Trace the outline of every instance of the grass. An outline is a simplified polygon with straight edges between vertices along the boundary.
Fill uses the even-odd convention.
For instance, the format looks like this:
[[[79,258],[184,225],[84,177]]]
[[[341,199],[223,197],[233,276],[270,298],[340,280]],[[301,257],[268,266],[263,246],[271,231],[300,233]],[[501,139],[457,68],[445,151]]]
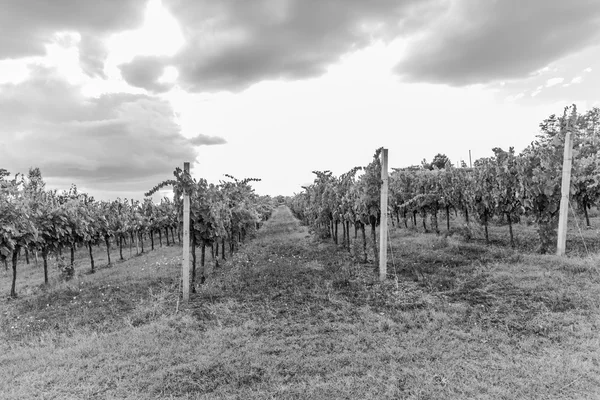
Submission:
[[[584,256],[600,252],[600,217],[597,209],[593,209],[589,212],[590,226],[586,226],[585,218],[580,211],[571,208],[569,212],[567,234],[567,254],[575,256]],[[472,215],[469,225],[461,214],[452,212],[450,216],[450,230],[447,229],[447,220],[444,212],[439,212],[438,217],[438,226],[441,234],[458,236],[464,239],[467,233],[471,236],[470,241],[477,243],[485,243],[485,236],[484,227],[478,222],[473,221]],[[539,238],[535,224],[528,222],[527,218],[523,218],[521,223],[513,223],[515,248],[523,252],[536,252],[539,244]],[[498,223],[496,217],[489,225],[489,240],[492,245],[503,247],[510,247],[509,227],[507,223]],[[422,226],[422,216],[417,216],[417,226],[414,226],[410,219],[406,223],[412,232],[428,233],[433,231],[430,215],[426,220],[427,231]],[[405,227],[402,218],[399,225]],[[397,221],[391,221],[395,226]]]
[[[344,249],[316,240],[282,206],[253,240],[217,269],[209,268],[209,278],[192,296],[191,302],[176,311],[180,255],[180,247],[163,248],[89,275],[82,265],[75,280],[68,283],[53,282],[49,289],[34,285],[23,289],[19,298],[0,303],[0,398],[90,399],[397,399],[589,399],[600,397],[600,258],[544,256],[437,235],[404,230],[392,231],[394,263],[390,262],[390,280],[379,284],[371,263],[360,264]],[[25,273],[35,282],[40,272],[30,267]]]

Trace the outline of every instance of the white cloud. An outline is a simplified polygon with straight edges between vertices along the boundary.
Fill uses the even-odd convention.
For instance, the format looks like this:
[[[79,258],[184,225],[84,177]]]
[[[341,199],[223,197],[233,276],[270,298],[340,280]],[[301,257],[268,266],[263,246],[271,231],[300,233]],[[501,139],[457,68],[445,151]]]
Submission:
[[[571,84],[577,84],[582,82],[583,80],[584,79],[580,76],[576,76],[578,77],[574,77],[571,81]]]
[[[19,83],[27,79],[30,75],[30,71],[27,65],[29,60],[23,59],[15,60],[10,59],[6,60],[0,60],[0,84],[11,83]]]
[[[530,75],[533,76],[538,76],[543,74],[546,73],[554,71],[555,73],[556,69],[557,68],[552,68],[549,66],[547,66],[531,73]]]
[[[568,87],[572,85],[581,83],[583,80],[584,79],[580,76],[576,76],[568,83],[563,84],[562,87]]]
[[[547,79],[545,87],[551,87],[561,83],[565,80],[563,79],[565,78],[559,77],[555,78]]]
[[[531,97],[535,97],[536,96],[541,92],[544,87],[544,85],[539,85],[530,95]]]
[[[583,72],[587,72],[588,73],[592,71],[592,68],[591,67],[587,67],[587,68],[583,70]]]

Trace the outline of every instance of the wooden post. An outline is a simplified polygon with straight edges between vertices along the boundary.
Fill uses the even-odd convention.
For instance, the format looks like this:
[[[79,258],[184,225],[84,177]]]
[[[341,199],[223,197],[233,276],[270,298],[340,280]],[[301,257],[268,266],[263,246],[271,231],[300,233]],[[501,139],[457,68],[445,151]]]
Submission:
[[[566,251],[566,242],[567,230],[568,212],[570,189],[570,184],[572,160],[572,153],[573,139],[571,131],[571,122],[575,125],[576,112],[576,108],[574,105],[571,116],[567,120],[566,109],[565,110],[564,116],[566,120],[566,131],[564,148],[561,193],[560,209],[558,230],[557,249],[556,255],[560,256],[564,256]]]
[[[190,200],[189,195],[184,188],[183,195],[183,245],[182,268],[182,278],[183,302],[189,302],[190,278],[189,280],[190,268],[189,260],[190,254]],[[189,174],[189,162],[184,162],[184,174]]]
[[[381,178],[382,182],[380,208],[381,213],[380,222],[380,233],[379,266],[379,273],[380,281],[385,281],[387,276],[387,243],[388,239],[387,235],[388,231],[388,217],[387,213],[388,209],[388,149],[382,149],[381,158]]]
[[[471,154],[471,150],[469,150],[469,159],[470,163],[469,164],[470,168],[472,168],[472,161]]]

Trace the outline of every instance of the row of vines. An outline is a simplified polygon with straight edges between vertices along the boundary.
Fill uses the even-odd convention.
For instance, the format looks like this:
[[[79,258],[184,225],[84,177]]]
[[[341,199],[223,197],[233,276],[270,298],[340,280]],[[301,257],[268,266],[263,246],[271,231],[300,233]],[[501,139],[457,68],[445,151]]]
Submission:
[[[393,169],[389,177],[388,212],[397,226],[416,226],[418,217],[425,230],[431,229],[439,233],[438,215],[443,212],[449,231],[451,214],[462,214],[468,226],[474,222],[483,225],[486,241],[489,241],[488,227],[491,222],[501,222],[507,225],[511,245],[514,246],[513,224],[526,218],[535,224],[539,238],[539,252],[548,253],[555,246],[560,204],[564,141],[568,129],[572,132],[574,144],[570,194],[571,202],[584,214],[589,227],[588,210],[600,201],[600,162],[598,155],[600,144],[600,109],[595,108],[582,115],[573,106],[561,116],[552,115],[540,124],[540,135],[518,155],[512,147],[506,151],[499,148],[493,148],[493,156],[477,160],[472,168],[455,168],[449,163],[443,168],[428,168],[420,166]],[[371,163],[366,168],[357,167],[337,178],[329,172],[316,172],[315,182],[289,200],[289,206],[297,217],[317,229],[328,228],[324,234],[337,242],[337,226],[343,225],[344,245],[350,250],[348,235],[351,226],[364,232],[364,225],[370,225],[376,260],[375,233],[380,216],[379,201],[380,175],[379,150]],[[366,258],[366,242],[363,235],[364,258]],[[365,174],[356,176],[363,169]]]
[[[221,257],[225,261],[226,247],[226,239],[229,245],[230,254],[234,252],[238,243],[243,242],[248,234],[252,234],[260,227],[260,223],[269,219],[275,206],[275,201],[269,196],[259,196],[254,193],[251,183],[261,181],[255,178],[247,178],[240,180],[230,175],[225,175],[231,181],[221,181],[219,185],[210,184],[204,179],[197,180],[192,178],[190,174],[177,167],[174,173],[175,179],[162,182],[149,191],[145,196],[151,196],[163,187],[173,186],[174,200],[180,221],[183,217],[183,197],[184,191],[189,195],[190,203],[190,232],[192,263],[191,286],[195,291],[195,282],[204,283],[205,279],[204,267],[207,247],[211,249],[211,253],[218,258],[219,254],[219,243],[221,248]],[[200,275],[196,280],[197,271],[196,266],[197,262],[196,247],[201,248]]]
[[[288,206],[296,217],[306,224],[312,226],[313,230],[322,237],[331,237],[336,244],[341,243],[346,249],[351,250],[350,238],[352,225],[354,232],[354,238],[357,239],[360,231],[362,240],[362,256],[366,262],[367,256],[367,235],[366,230],[370,229],[372,248],[375,259],[379,258],[376,244],[376,226],[379,225],[380,213],[381,166],[380,157],[381,149],[377,149],[371,163],[365,167],[355,167],[348,172],[338,177],[334,176],[330,171],[312,171],[316,176],[314,183],[308,186],[303,187],[304,191],[288,199]],[[342,239],[339,238],[339,227],[341,223]]]
[[[90,258],[91,272],[96,271],[92,247],[103,243],[106,248],[108,264],[112,265],[111,250],[118,251],[119,260],[124,260],[123,247],[129,243],[130,256],[134,245],[136,254],[144,253],[144,239],[150,240],[151,250],[165,241],[167,246],[181,240],[182,216],[181,182],[182,176],[181,170],[175,169],[175,187],[173,200],[165,197],[156,205],[149,196],[163,186],[156,187],[147,194],[144,201],[121,199],[110,201],[97,201],[86,193],[81,193],[74,184],[69,191],[47,190],[39,169],[31,168],[27,176],[17,174],[12,178],[8,171],[0,168],[0,260],[8,269],[8,260],[12,265],[12,275],[11,296],[16,296],[16,281],[19,256],[24,253],[28,262],[31,254],[40,255],[43,261],[45,283],[48,283],[48,257],[55,257],[58,266],[72,273],[76,248],[87,248]],[[257,196],[249,184],[252,180],[238,180],[230,176],[231,181],[209,184],[203,179],[191,182],[192,201],[191,228],[195,271],[195,247],[201,247],[203,267],[206,246],[218,257],[221,247],[221,258],[225,259],[227,241],[230,253],[250,233],[257,229],[261,221],[268,219],[273,209],[273,201],[269,196]],[[64,252],[70,252],[70,262],[65,260]]]

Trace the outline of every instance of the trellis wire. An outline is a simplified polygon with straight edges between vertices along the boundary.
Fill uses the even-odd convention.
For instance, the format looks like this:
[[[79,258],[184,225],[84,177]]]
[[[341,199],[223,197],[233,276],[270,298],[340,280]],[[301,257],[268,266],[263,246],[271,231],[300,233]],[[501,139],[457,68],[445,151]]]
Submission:
[[[587,246],[580,227],[577,216],[573,208],[571,201],[569,201],[569,205],[571,209],[575,222],[581,238],[587,255],[589,256],[590,254],[587,248]]]

